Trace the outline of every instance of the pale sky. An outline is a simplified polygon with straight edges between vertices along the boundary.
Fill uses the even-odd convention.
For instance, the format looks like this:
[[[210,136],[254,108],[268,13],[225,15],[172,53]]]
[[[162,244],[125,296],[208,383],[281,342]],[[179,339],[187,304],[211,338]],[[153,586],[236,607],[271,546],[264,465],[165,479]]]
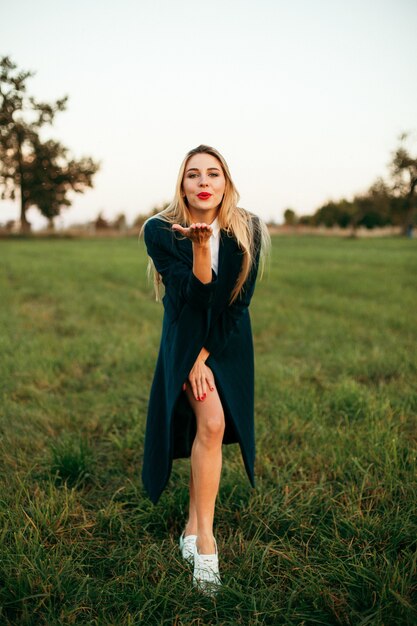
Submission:
[[[68,110],[60,114],[49,134],[68,146],[76,158],[87,154],[102,162],[93,190],[74,197],[73,208],[63,210],[58,226],[95,218],[100,209],[110,219],[123,211],[131,222],[138,213],[147,213],[154,206],[172,199],[178,170],[185,153],[202,142],[214,146],[224,155],[241,196],[240,205],[267,219],[281,221],[284,208],[291,207],[299,214],[311,213],[326,200],[349,197],[368,188],[378,176],[387,175],[387,165],[400,133],[409,129],[417,138],[417,0],[134,0],[36,0],[0,1],[0,55],[9,55],[20,68],[36,71],[36,76],[28,82],[28,92],[45,101],[69,94]],[[0,223],[18,216],[18,206],[0,201]],[[35,208],[27,215],[35,228],[45,223]]]

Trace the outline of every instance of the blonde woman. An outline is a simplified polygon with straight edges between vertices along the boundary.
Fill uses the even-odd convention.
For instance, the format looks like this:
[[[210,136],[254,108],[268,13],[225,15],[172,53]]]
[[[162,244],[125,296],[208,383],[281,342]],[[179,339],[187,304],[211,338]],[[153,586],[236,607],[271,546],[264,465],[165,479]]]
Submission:
[[[143,227],[145,243],[153,266],[157,293],[162,282],[165,289],[163,298],[164,314],[161,343],[149,401],[142,475],[144,485],[153,503],[157,502],[170,476],[173,458],[191,457],[189,517],[179,541],[182,557],[194,565],[193,584],[205,593],[214,594],[221,584],[217,544],[213,534],[214,513],[222,466],[222,444],[239,443],[248,478],[254,487],[254,365],[251,327],[248,307],[254,290],[260,257],[264,255],[269,243],[268,231],[259,218],[237,206],[239,197],[224,158],[212,147],[201,145],[187,153],[180,168],[174,200],[166,209],[148,220]]]

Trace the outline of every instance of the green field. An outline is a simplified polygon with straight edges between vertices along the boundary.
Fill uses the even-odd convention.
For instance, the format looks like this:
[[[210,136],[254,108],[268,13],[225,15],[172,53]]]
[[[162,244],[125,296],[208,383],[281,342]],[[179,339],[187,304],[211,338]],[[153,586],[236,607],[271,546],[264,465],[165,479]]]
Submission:
[[[251,308],[256,354],[257,489],[250,488],[237,446],[227,446],[216,516],[216,531],[224,586],[216,600],[201,596],[191,588],[191,568],[183,564],[176,544],[186,516],[188,460],[176,461],[169,486],[156,507],[144,496],[140,476],[147,400],[159,343],[162,310],[145,279],[145,248],[134,239],[58,240],[54,239],[0,241],[1,336],[0,495],[0,624],[61,626],[67,624],[114,625],[289,625],[331,624],[396,626],[417,623],[416,543],[417,529],[416,447],[417,381],[417,241],[399,239],[357,240],[308,236],[274,238],[270,265],[257,287]]]

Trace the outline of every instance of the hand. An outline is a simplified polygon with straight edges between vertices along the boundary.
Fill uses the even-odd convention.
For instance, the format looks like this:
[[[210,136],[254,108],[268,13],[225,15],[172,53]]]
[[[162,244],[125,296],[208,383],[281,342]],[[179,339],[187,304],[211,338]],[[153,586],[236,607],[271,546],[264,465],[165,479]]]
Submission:
[[[178,224],[174,224],[172,227],[172,230],[179,232],[184,236],[190,239],[194,243],[198,245],[203,245],[207,244],[212,234],[212,227],[204,223],[192,223],[189,227],[185,228]]]
[[[191,387],[195,399],[203,402],[207,395],[207,385],[211,391],[213,391],[215,387],[214,377],[211,370],[204,362],[199,354],[195,363],[188,376],[188,381]],[[185,383],[183,388],[185,388]]]

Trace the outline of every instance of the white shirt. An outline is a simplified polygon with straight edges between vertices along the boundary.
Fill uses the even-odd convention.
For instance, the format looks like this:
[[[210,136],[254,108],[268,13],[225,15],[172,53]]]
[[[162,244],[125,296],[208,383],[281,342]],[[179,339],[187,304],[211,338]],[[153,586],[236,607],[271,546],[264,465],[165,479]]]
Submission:
[[[218,270],[219,245],[220,239],[220,230],[218,222],[218,217],[210,224],[213,232],[210,238],[211,260],[211,266],[217,276]]]

